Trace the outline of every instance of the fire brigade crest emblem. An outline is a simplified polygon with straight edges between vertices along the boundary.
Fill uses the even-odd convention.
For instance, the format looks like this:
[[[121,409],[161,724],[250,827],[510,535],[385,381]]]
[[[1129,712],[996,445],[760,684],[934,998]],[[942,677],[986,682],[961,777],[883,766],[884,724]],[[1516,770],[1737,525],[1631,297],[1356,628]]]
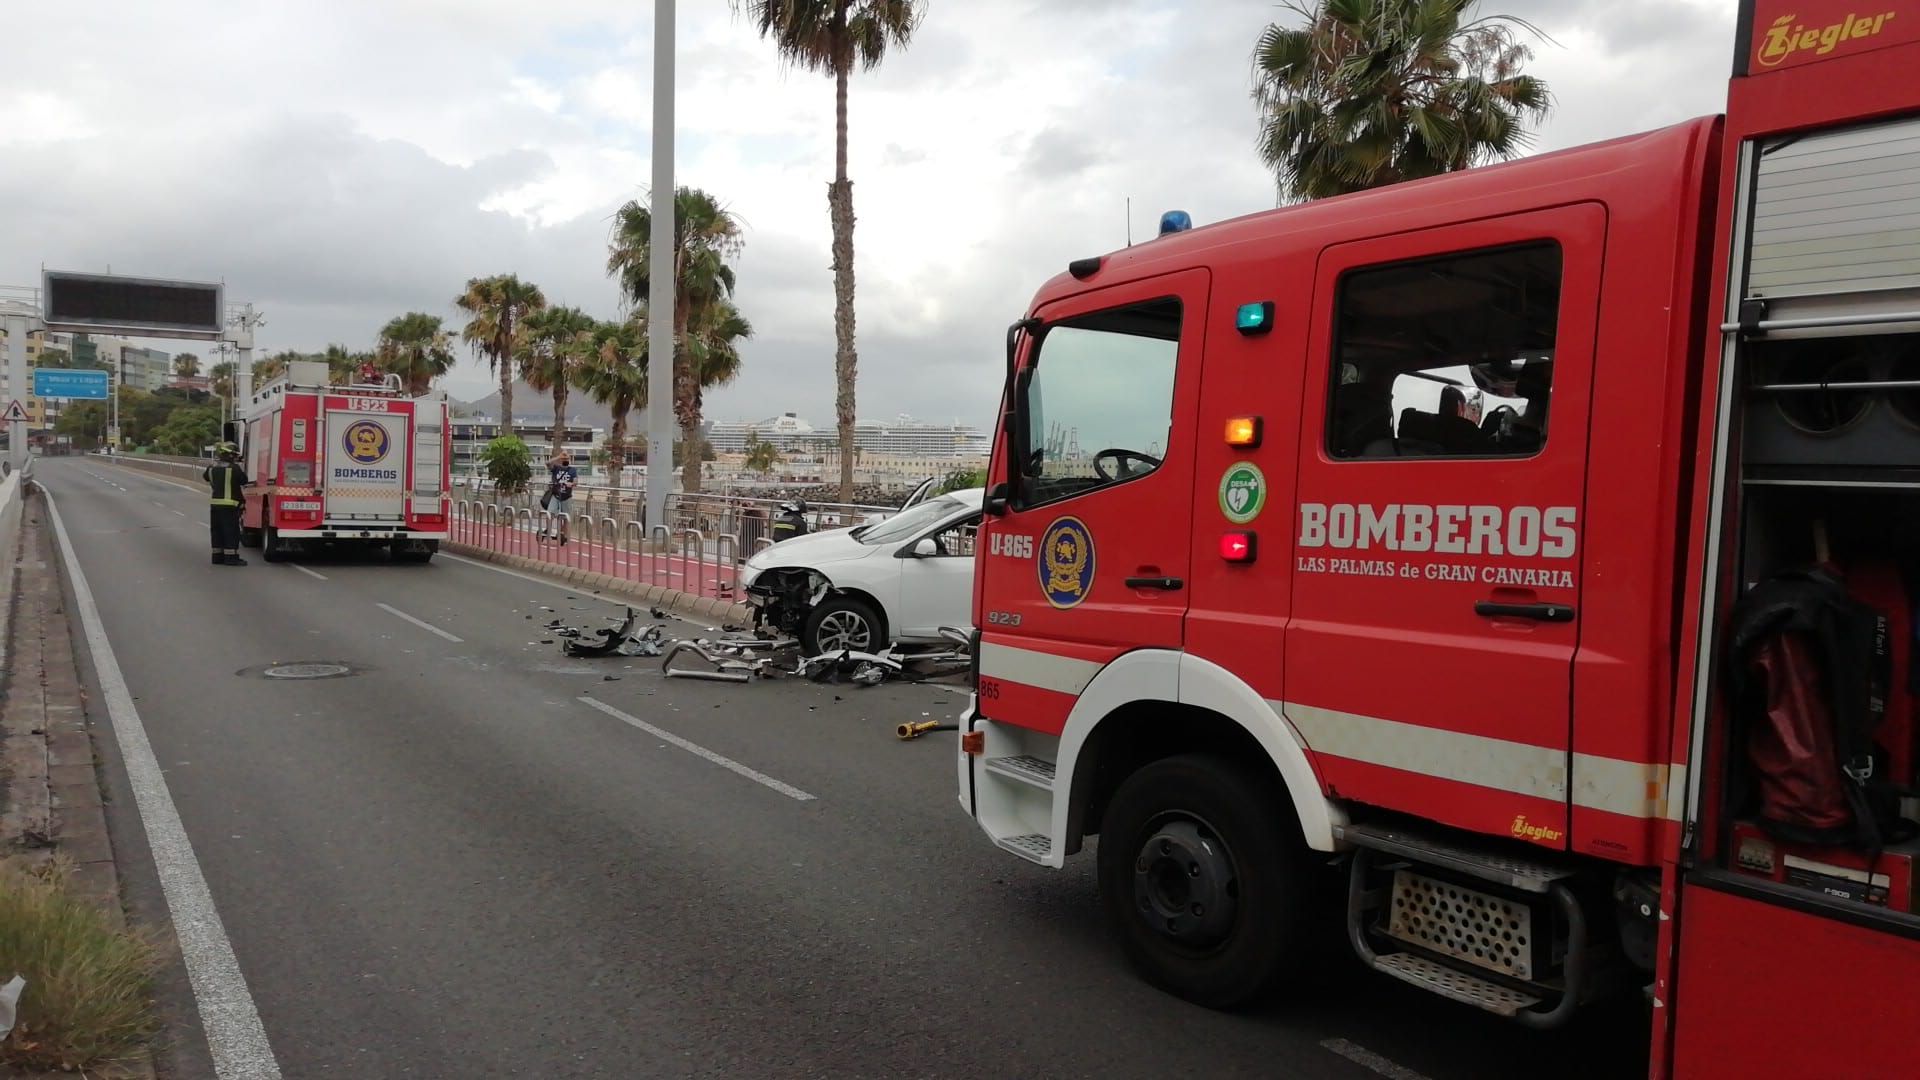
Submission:
[[[389,437],[386,429],[379,424],[369,420],[360,420],[348,426],[343,437],[343,445],[349,457],[360,464],[370,464],[380,461],[387,455],[389,447]]]
[[[1083,602],[1090,591],[1095,571],[1094,543],[1087,527],[1078,518],[1062,517],[1051,524],[1042,536],[1038,569],[1041,586],[1050,604],[1057,608],[1071,608]]]

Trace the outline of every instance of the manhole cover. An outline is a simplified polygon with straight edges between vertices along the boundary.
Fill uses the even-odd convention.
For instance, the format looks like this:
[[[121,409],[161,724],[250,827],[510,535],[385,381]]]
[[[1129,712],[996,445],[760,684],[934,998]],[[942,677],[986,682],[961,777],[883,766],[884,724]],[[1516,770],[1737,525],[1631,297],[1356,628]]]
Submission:
[[[235,674],[242,677],[259,677],[290,680],[306,680],[345,677],[360,674],[367,668],[336,661],[287,661],[254,666],[238,670]]]
[[[265,669],[263,673],[266,677],[286,679],[312,679],[332,677],[349,674],[351,669],[345,665],[329,663],[294,663],[271,666]]]

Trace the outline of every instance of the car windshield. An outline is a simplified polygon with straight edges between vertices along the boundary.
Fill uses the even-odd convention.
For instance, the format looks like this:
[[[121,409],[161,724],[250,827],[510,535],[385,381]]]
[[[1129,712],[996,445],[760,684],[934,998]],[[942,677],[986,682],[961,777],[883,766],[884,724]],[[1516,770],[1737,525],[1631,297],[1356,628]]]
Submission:
[[[905,540],[933,526],[942,520],[964,508],[965,504],[960,500],[951,496],[943,496],[917,505],[858,533],[856,537],[862,544],[872,546]]]

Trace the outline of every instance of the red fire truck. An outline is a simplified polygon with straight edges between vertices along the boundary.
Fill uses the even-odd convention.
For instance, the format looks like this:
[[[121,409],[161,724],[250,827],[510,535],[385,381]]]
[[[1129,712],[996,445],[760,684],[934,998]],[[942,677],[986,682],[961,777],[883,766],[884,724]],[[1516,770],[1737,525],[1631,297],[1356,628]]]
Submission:
[[[1070,264],[1008,333],[1007,385],[976,576],[976,693],[960,733],[959,801],[998,846],[1053,868],[1095,836],[1102,903],[1123,950],[1150,981],[1200,1003],[1229,1006],[1301,971],[1300,946],[1317,928],[1304,884],[1329,857],[1345,865],[1347,938],[1379,973],[1540,1028],[1612,993],[1644,993],[1653,1017],[1652,1076],[1915,1076],[1920,1025],[1920,903],[1911,830],[1916,743],[1912,610],[1904,584],[1920,564],[1920,1],[1743,0],[1727,114],[1604,143],[1190,229],[1176,212],[1154,241]],[[1818,621],[1840,605],[1875,614],[1875,634],[1843,640]],[[1877,663],[1880,677],[1824,714],[1831,693]],[[1869,790],[1897,801],[1885,821],[1847,801]],[[1740,603],[1764,595],[1781,622],[1757,622]]]
[[[242,457],[254,485],[248,488],[243,514],[243,543],[261,548],[267,562],[282,561],[295,547],[317,544],[387,547],[395,561],[427,562],[449,534],[449,411],[444,393],[409,398],[396,377],[360,376],[362,382],[341,386],[330,385],[326,364],[295,360],[282,376],[253,393],[242,431]]]

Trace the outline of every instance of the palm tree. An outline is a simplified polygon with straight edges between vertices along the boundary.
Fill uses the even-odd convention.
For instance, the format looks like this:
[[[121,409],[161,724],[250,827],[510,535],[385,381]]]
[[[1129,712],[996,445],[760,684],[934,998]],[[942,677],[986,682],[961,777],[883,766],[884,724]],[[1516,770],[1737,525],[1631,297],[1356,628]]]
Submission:
[[[693,493],[701,489],[697,457],[699,406],[698,397],[707,376],[692,355],[696,346],[689,329],[697,324],[711,330],[722,320],[715,311],[722,306],[735,320],[739,317],[729,298],[736,282],[730,262],[743,248],[740,222],[706,191],[683,187],[676,191],[674,217],[675,302],[673,311],[674,363],[674,409],[682,427],[682,445],[690,448],[683,472],[683,489]],[[624,301],[644,308],[650,286],[651,211],[649,207],[630,200],[616,212],[606,272],[618,277]],[[731,359],[737,373],[738,352]]]
[[[329,344],[324,352],[317,357],[327,364],[329,372],[329,383],[335,385],[345,385],[353,382],[362,366],[376,361],[372,353],[352,351],[339,344]]]
[[[611,425],[606,448],[612,486],[618,487],[627,457],[626,442],[628,416],[631,410],[645,407],[648,400],[647,345],[645,320],[637,317],[624,322],[600,322],[592,334],[593,351],[580,376],[580,386],[597,401],[610,409]]]
[[[513,414],[512,401],[516,336],[524,318],[547,307],[544,295],[535,284],[520,281],[515,274],[469,279],[465,292],[455,300],[455,305],[472,316],[461,330],[461,336],[498,376],[500,381],[500,411],[504,431],[511,428]]]
[[[221,361],[213,365],[209,371],[209,388],[214,395],[223,398],[231,398],[235,388],[235,377],[237,373],[237,363],[233,361]]]
[[[848,145],[847,103],[849,78],[855,67],[870,71],[883,60],[889,46],[906,47],[924,14],[924,0],[731,0],[736,11],[745,11],[763,38],[772,39],[782,60],[833,76],[836,86],[836,122],[835,177],[828,194],[832,234],[832,264],[835,274],[836,406],[841,452],[841,499],[852,501],[856,374],[853,229],[855,221],[850,180],[847,175]]]
[[[252,365],[253,378],[256,384],[264,384],[287,373],[289,362],[307,359],[304,355],[294,350],[283,350],[270,357],[255,361]]]
[[[520,339],[518,363],[522,376],[533,389],[552,392],[554,418],[549,456],[558,452],[564,445],[566,407],[571,388],[580,380],[582,372],[594,350],[593,335],[598,322],[580,309],[568,306],[546,308],[525,318]]]
[[[434,379],[446,373],[454,362],[450,338],[439,317],[417,312],[410,312],[391,320],[381,329],[376,352],[381,365],[386,371],[400,375],[410,395],[419,396],[426,393]]]
[[[750,471],[765,476],[781,463],[782,457],[778,448],[772,443],[760,440],[756,435],[750,435],[744,458],[744,467]]]
[[[1467,21],[1467,12],[1478,0],[1319,0],[1310,7],[1300,0],[1281,5],[1304,21],[1299,27],[1268,26],[1254,52],[1255,98],[1262,116],[1259,153],[1276,174],[1281,197],[1296,200],[1322,198],[1457,170],[1516,155],[1533,141],[1524,123],[1542,121],[1551,108],[1551,94],[1545,82],[1520,71],[1533,54],[1519,37],[1540,32],[1522,19],[1495,15]]]
[[[683,398],[677,375],[675,409],[682,431],[682,443],[691,448],[701,448],[705,389],[729,384],[738,376],[741,366],[738,343],[752,336],[752,327],[730,300],[722,300],[695,311],[688,329],[684,347],[689,361],[684,365],[689,386]],[[683,490],[699,491],[698,455],[689,452],[687,464],[692,467],[693,486],[687,486],[687,469],[683,469]]]
[[[200,359],[196,354],[189,352],[183,352],[173,356],[172,365],[175,376],[181,379],[191,379],[197,377],[200,372]]]

